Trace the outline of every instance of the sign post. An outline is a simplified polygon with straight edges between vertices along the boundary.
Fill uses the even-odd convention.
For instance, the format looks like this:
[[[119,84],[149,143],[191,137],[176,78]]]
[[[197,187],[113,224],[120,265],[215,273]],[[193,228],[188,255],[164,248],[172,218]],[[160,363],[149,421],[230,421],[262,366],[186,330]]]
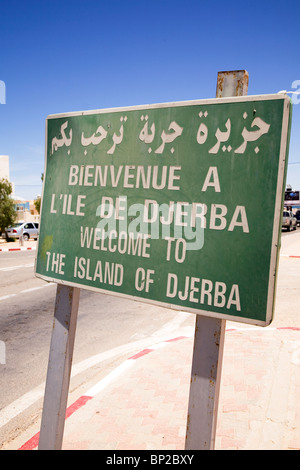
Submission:
[[[196,319],[190,389],[186,436],[186,444],[185,448],[188,450],[213,450],[215,446],[215,442],[218,408],[222,366],[225,335],[226,321],[214,318],[204,317],[197,314]],[[245,70],[236,72],[219,72],[218,76],[216,96],[220,98],[234,94],[237,96],[247,95],[248,83],[248,74]]]
[[[39,442],[39,450],[60,450],[62,444],[68,395],[74,345],[76,327],[80,293],[80,289],[60,284],[57,284],[57,290],[54,317],[54,323],[51,341],[45,392],[42,418]]]
[[[225,97],[220,98],[61,114],[49,116],[46,122],[46,155],[39,240],[35,271],[37,277],[58,283],[54,328],[52,336],[39,448],[58,448],[61,444],[74,340],[79,293],[82,288],[197,314],[197,320],[192,378],[197,386],[191,388],[190,407],[199,399],[198,386],[206,388],[206,400],[214,404],[205,408],[206,417],[197,417],[189,410],[187,448],[198,448],[191,436],[198,433],[198,423],[211,419],[210,430],[204,439],[205,448],[212,448],[225,319],[263,326],[270,324],[273,315],[276,277],[289,130],[290,100],[284,95],[228,96],[235,90],[245,94],[247,76],[240,71],[217,77]],[[198,350],[204,351],[207,356],[198,365]]]

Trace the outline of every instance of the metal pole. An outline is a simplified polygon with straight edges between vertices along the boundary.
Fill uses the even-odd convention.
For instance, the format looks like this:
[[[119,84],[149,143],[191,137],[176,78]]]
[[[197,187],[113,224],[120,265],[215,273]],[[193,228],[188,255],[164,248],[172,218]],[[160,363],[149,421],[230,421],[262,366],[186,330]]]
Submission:
[[[196,320],[190,390],[187,424],[185,450],[213,450],[215,446],[215,442],[218,408],[221,376],[225,335],[226,321],[204,316],[197,315]],[[248,83],[248,73],[245,71],[230,71],[228,72],[219,72],[218,75],[216,97],[220,98],[227,96],[240,96],[247,95]]]
[[[56,298],[54,317],[54,321],[50,349],[44,401],[39,443],[39,450],[60,450],[62,445],[70,378],[73,353],[78,310],[79,304],[80,289],[58,284]]]
[[[186,450],[214,450],[217,419],[218,405],[221,375],[223,351],[226,321],[208,317],[197,315],[194,343],[194,350],[192,366],[189,403],[187,423],[186,446]]]

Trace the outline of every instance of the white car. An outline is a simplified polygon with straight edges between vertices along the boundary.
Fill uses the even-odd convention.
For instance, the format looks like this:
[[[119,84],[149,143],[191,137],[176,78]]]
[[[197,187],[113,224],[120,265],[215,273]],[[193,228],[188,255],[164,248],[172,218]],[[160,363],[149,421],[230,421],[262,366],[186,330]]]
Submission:
[[[286,228],[288,231],[297,229],[297,220],[292,211],[285,210],[284,212],[283,210],[282,227],[282,228]]]
[[[18,224],[5,230],[7,240],[9,238],[19,238],[23,233],[23,238],[25,242],[31,238],[36,239],[38,238],[38,232],[39,224],[34,222],[26,222],[19,225],[20,224]]]

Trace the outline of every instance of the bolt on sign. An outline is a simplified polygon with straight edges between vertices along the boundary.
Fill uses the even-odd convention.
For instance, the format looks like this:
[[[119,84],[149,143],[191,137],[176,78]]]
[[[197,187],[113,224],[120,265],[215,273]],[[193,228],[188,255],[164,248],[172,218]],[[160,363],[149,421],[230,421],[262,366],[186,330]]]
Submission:
[[[263,95],[182,102],[52,115],[46,119],[46,160],[39,242],[36,265],[36,275],[45,280],[135,299],[171,308],[208,316],[265,326],[272,320],[286,170],[291,108],[290,99],[282,95]]]

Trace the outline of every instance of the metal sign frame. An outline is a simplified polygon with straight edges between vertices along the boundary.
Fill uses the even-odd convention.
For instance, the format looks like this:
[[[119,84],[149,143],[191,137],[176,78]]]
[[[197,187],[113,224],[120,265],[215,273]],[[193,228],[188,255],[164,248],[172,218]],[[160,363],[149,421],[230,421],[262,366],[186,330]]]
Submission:
[[[36,276],[45,280],[59,283],[70,286],[88,289],[108,294],[117,295],[128,298],[146,302],[178,310],[182,310],[206,316],[265,326],[269,324],[272,320],[274,303],[275,287],[275,278],[276,268],[278,261],[278,256],[281,221],[281,210],[286,168],[286,154],[289,130],[290,101],[288,97],[281,95],[260,95],[258,96],[247,96],[231,97],[212,99],[150,105],[131,107],[115,108],[92,111],[78,112],[63,114],[52,115],[47,118],[46,127],[46,154],[42,209],[41,214],[41,231],[38,248],[38,253],[36,265]],[[143,292],[141,293],[135,290],[136,296],[131,290],[130,294],[126,289],[122,291],[114,290],[110,288],[96,287],[85,282],[77,282],[79,278],[65,279],[59,272],[53,273],[45,273],[45,252],[50,245],[47,245],[48,241],[44,239],[47,238],[43,232],[44,221],[49,214],[45,215],[46,206],[45,195],[45,188],[48,184],[48,173],[49,159],[57,157],[56,152],[60,146],[64,146],[64,159],[70,152],[70,147],[66,146],[67,141],[71,139],[71,134],[67,134],[70,130],[66,130],[67,124],[65,120],[78,117],[88,119],[96,115],[101,116],[116,115],[121,116],[138,111],[142,117],[148,113],[158,110],[164,110],[171,115],[174,109],[186,109],[205,110],[205,107],[219,106],[226,106],[226,104],[235,105],[240,103],[249,104],[255,103],[258,108],[260,102],[266,103],[271,101],[281,103],[283,105],[280,142],[280,149],[278,157],[278,174],[276,186],[276,192],[274,208],[274,217],[272,234],[269,276],[268,285],[265,289],[269,292],[265,312],[256,317],[256,312],[248,314],[239,315],[238,311],[234,314],[225,312],[222,308],[213,309],[200,307],[194,308],[194,304],[190,302],[189,304],[177,301],[177,304],[170,298],[165,297],[162,301]],[[51,200],[50,212],[56,212],[56,204],[60,203],[64,210],[68,215],[68,210],[72,211],[77,210],[81,216],[81,207],[83,207],[84,195],[75,208],[71,208],[71,201],[68,197],[66,190],[64,195],[63,187],[56,189],[60,195],[55,199]],[[60,131],[60,137],[52,135],[48,136],[49,126],[54,120],[58,120],[61,126]],[[151,269],[147,269],[143,266],[140,273],[141,278],[148,276],[148,282],[153,284],[153,279],[151,279]],[[213,185],[213,181],[215,174],[207,172],[207,187]],[[178,163],[173,166],[173,179],[171,183],[176,188],[177,181],[176,170]],[[108,132],[102,127],[101,132],[97,133],[99,141]],[[214,161],[209,168],[218,168],[218,164]],[[81,179],[86,178],[89,184],[89,175],[87,176],[82,174]],[[49,190],[47,194],[48,214],[49,212]],[[199,143],[204,134],[199,133]],[[178,130],[174,125],[171,131],[173,132]],[[128,163],[132,164],[136,163],[129,158]],[[52,218],[51,227],[55,230],[54,223]],[[78,133],[82,131],[82,136],[84,133],[79,125]],[[58,262],[64,265],[65,260],[62,259]],[[56,178],[49,172],[49,178]],[[223,135],[226,129],[223,122]],[[235,159],[243,158],[236,154]],[[50,247],[47,252],[47,257],[51,251]],[[82,194],[86,190],[91,188],[83,188]],[[259,200],[257,204],[262,204],[263,200]],[[61,231],[61,238],[66,237]],[[47,259],[49,265],[53,260]],[[222,132],[219,128],[219,137]],[[170,190],[167,197],[170,199]],[[76,170],[78,172],[79,165],[77,165]],[[115,133],[116,141],[117,142],[117,133]],[[169,278],[172,283],[174,278]],[[107,162],[113,162],[112,158]],[[80,178],[79,173],[75,177]],[[252,278],[256,276],[252,272]],[[255,110],[253,110],[253,117],[255,114]],[[49,147],[52,142],[52,149]],[[69,160],[71,163],[72,154]],[[114,192],[116,197],[118,192]],[[110,197],[114,193],[109,193]],[[255,256],[255,251],[251,256]],[[60,168],[56,171],[61,172]],[[85,148],[91,148],[93,145]],[[57,201],[58,197],[61,201]],[[204,117],[201,121],[204,122]],[[172,161],[169,158],[168,162]],[[162,198],[162,201],[166,199]],[[59,261],[55,260],[55,263]]]
[[[185,449],[214,449],[223,353],[226,320],[212,316],[196,315],[193,359],[192,364],[190,394]],[[57,287],[53,329],[50,350],[44,403],[39,444],[39,449],[60,449],[62,444],[67,400],[71,370],[80,291],[78,287],[66,285],[61,281]],[[278,205],[282,203],[283,183],[285,178],[286,166],[283,157],[287,149],[288,123],[287,113],[289,106],[286,101],[284,114],[285,126],[281,136],[280,159],[276,190],[276,222],[273,227],[272,252],[275,247],[277,226],[277,244],[275,253],[278,257],[279,239],[279,209]],[[242,95],[247,94],[248,80],[248,74],[245,70],[244,71],[218,72],[217,96],[227,96],[231,94]],[[54,262],[57,270],[63,268],[63,259],[56,258]],[[277,268],[273,257],[274,265],[270,268]]]

